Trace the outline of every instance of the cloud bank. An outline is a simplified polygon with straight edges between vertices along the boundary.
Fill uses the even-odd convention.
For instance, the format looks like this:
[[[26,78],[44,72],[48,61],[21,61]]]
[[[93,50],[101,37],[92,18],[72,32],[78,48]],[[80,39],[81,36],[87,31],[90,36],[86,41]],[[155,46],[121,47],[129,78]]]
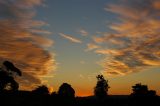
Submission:
[[[40,76],[42,76],[46,75],[49,71],[53,71],[55,67],[55,61],[53,56],[47,51],[44,48],[50,47],[53,43],[53,41],[47,38],[46,37],[45,35],[51,33],[48,31],[42,30],[41,26],[42,27],[48,23],[44,23],[46,22],[32,19],[36,16],[36,12],[35,7],[38,6],[42,6],[44,5],[43,0],[0,0],[0,62],[1,64],[4,60],[8,60],[12,62],[21,70],[23,75],[22,78],[17,77],[17,79],[20,84],[21,89],[32,89],[35,85],[40,84],[41,84],[42,80],[41,81]]]
[[[160,7],[160,1],[158,0],[124,0],[117,4],[111,4],[106,6],[105,10],[114,14],[116,14],[117,18],[118,19],[109,26],[109,28],[114,32],[112,33],[104,33],[103,36],[97,37],[93,37],[95,44],[100,47],[94,51],[95,53],[102,54],[106,57],[100,64],[102,65],[104,69],[104,73],[108,75],[125,75],[127,74],[141,71],[149,67],[159,67],[160,65],[160,29],[159,31],[160,25],[160,13],[159,15]]]

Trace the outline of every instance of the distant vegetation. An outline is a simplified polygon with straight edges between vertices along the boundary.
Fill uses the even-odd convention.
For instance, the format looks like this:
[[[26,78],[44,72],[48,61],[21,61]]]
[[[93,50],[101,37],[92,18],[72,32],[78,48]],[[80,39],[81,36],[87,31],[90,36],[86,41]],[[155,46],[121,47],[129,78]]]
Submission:
[[[20,76],[24,75],[23,74],[19,69],[15,67],[13,63],[8,61],[5,61],[0,69],[0,106],[10,106],[14,105],[19,106],[66,106],[160,106],[160,100],[159,96],[156,95],[156,91],[152,90],[148,90],[148,86],[147,85],[143,85],[140,83],[135,84],[132,88],[132,92],[130,95],[126,96],[123,95],[115,96],[108,95],[108,91],[109,87],[108,80],[104,79],[103,75],[98,75],[96,76],[97,80],[97,83],[94,89],[94,96],[86,97],[75,97],[75,91],[70,84],[66,83],[63,83],[59,88],[58,92],[55,92],[49,93],[48,87],[44,85],[39,86],[35,89],[31,91],[22,91],[18,90],[19,86],[19,85],[14,79],[13,73],[15,73]]]

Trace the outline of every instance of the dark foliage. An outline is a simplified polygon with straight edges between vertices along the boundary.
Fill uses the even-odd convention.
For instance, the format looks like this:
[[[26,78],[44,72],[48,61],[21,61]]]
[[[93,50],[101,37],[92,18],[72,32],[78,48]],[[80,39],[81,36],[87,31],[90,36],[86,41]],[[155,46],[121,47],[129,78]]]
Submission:
[[[19,84],[14,80],[13,73],[14,72],[18,74],[20,77],[22,75],[21,71],[13,65],[14,64],[8,61],[4,61],[3,64],[4,68],[0,68],[0,92],[4,92],[6,90],[12,91],[13,92],[18,90],[19,86]]]
[[[133,93],[134,95],[143,94],[147,94],[148,92],[148,86],[146,85],[141,85],[141,83],[137,83],[139,84],[135,84],[135,86],[132,86]]]
[[[98,75],[97,78],[97,84],[94,90],[95,96],[85,97],[76,97],[75,99],[75,92],[71,85],[67,83],[63,83],[59,88],[58,92],[54,92],[51,94],[49,94],[48,88],[44,85],[37,87],[35,90],[31,91],[18,91],[18,83],[15,81],[13,77],[8,75],[8,71],[10,71],[14,69],[18,69],[10,62],[6,61],[4,64],[7,70],[0,68],[0,91],[1,89],[0,96],[0,106],[160,106],[160,97],[156,95],[156,91],[152,90],[148,90],[148,85],[136,84],[132,87],[133,92],[132,94],[128,96],[120,95],[114,96],[113,94],[112,96],[107,93],[109,88],[108,81],[104,79],[103,75]],[[11,90],[4,90],[6,84],[10,84]],[[20,69],[19,71],[20,72],[16,71],[13,72],[17,72],[21,75]],[[17,89],[16,93],[13,89]]]
[[[102,98],[106,96],[109,88],[108,81],[109,80],[105,80],[103,76],[104,75],[99,75],[95,78],[97,78],[97,84],[95,88],[94,89],[94,93],[96,97]]]
[[[42,95],[48,95],[49,93],[48,87],[44,85],[40,86],[38,86],[35,90],[31,91],[35,94]]]
[[[74,98],[75,96],[75,92],[73,88],[72,88],[70,84],[64,83],[59,87],[58,94],[60,97],[69,98]]]
[[[145,97],[143,98],[139,98],[140,100],[135,99],[137,98],[131,98],[130,96],[120,95],[115,96],[113,95],[109,95],[106,97],[102,99],[99,99],[93,96],[87,97],[75,97],[77,98],[70,100],[72,99],[62,98],[57,95],[57,94],[53,96],[54,95],[47,94],[49,95],[38,95],[37,93],[36,97],[32,92],[24,91],[19,91],[15,93],[6,92],[4,93],[0,93],[0,105],[3,106],[13,106],[11,105],[18,106],[160,106],[160,99],[159,97],[152,99],[146,99]]]
[[[132,86],[132,90],[133,92],[130,97],[130,101],[131,99],[130,104],[132,106],[136,105],[137,106],[147,105],[148,106],[149,105],[150,106],[154,105],[153,106],[158,104],[158,96],[156,95],[156,91],[152,90],[148,90],[148,86],[146,85],[142,85],[141,83],[137,83],[139,84],[134,84],[136,85]]]
[[[22,76],[22,74],[20,70],[14,66],[12,62],[8,61],[4,61],[3,64],[6,68],[8,70],[6,71],[11,71],[15,72],[20,76]]]
[[[142,85],[141,83],[137,83],[139,84],[134,84],[136,85],[132,86],[132,91],[133,91],[132,95],[138,96],[139,95],[144,95],[147,96],[145,95],[150,96],[156,96],[156,91],[152,90],[148,90],[148,86],[146,85]]]

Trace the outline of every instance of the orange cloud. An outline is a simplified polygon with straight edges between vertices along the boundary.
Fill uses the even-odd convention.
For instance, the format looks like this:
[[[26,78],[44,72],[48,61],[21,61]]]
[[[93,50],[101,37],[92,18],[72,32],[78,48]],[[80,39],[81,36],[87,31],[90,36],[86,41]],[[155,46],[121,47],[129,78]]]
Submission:
[[[105,38],[97,37],[93,37],[93,40],[97,43],[101,43],[105,42]]]
[[[82,41],[69,35],[63,34],[64,33],[59,33],[60,36],[64,37],[64,38],[69,40],[70,41],[76,43],[82,43]]]
[[[45,37],[46,31],[48,35],[48,31],[38,29],[42,26],[47,25],[46,22],[35,20],[33,20],[33,18],[36,14],[34,7],[39,5],[43,5],[42,0],[6,0],[4,1],[0,1],[0,15],[1,13],[0,20],[0,50],[1,48],[0,55],[0,62],[1,64],[4,60],[8,60],[13,62],[22,72],[23,76],[21,77],[17,77],[17,79],[20,84],[20,88],[23,89],[31,89],[42,82],[41,77],[39,77],[47,74],[51,71],[54,71],[56,63],[55,64],[54,56],[44,49],[44,47],[50,47],[53,43],[53,41]]]
[[[89,43],[88,42],[86,51],[94,50],[95,49],[99,48],[99,46],[95,44],[91,43]]]
[[[104,9],[107,11],[108,11],[119,14],[120,15],[130,18],[136,19],[139,18],[139,14],[137,13],[135,12],[137,11],[135,11],[128,6],[118,5],[110,4],[109,6]]]
[[[118,55],[116,56],[120,55],[124,55],[122,54],[124,53],[118,50],[116,50],[104,49],[99,49],[94,51],[99,54],[112,55],[116,55],[114,56]]]
[[[160,10],[160,1],[159,0],[155,0],[155,2],[153,2],[153,6],[157,9]]]
[[[113,33],[107,33],[100,37],[95,37],[93,38],[94,42],[101,47],[93,52],[105,55],[106,57],[100,64],[102,65],[104,69],[104,73],[108,75],[124,75],[135,72],[141,71],[148,67],[155,67],[160,66],[160,54],[159,56],[160,48],[160,30],[159,32],[160,25],[160,21],[159,19],[160,15],[158,11],[159,11],[159,1],[157,0],[131,0],[127,1],[122,2],[124,3],[118,4],[112,4],[108,5],[105,9],[107,12],[111,12],[118,15],[117,20],[120,22],[114,22],[110,25],[110,29],[111,29],[115,32]]]

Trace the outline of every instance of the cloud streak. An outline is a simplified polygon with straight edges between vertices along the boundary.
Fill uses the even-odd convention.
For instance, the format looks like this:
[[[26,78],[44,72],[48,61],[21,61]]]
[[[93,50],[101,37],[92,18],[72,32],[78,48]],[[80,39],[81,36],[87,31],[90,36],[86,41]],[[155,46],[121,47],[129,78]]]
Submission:
[[[88,43],[87,45],[87,49],[84,51],[89,51],[94,50],[98,48],[99,48],[99,46],[95,44],[91,43]]]
[[[87,36],[89,34],[86,30],[82,29],[78,31],[80,32],[79,33],[83,36]]]
[[[21,79],[17,77],[17,79],[20,84],[20,88],[23,89],[32,89],[36,85],[41,84],[42,81],[40,76],[46,75],[49,71],[53,71],[55,68],[55,63],[54,56],[44,49],[44,48],[49,47],[53,45],[53,41],[45,37],[47,36],[44,36],[50,32],[40,29],[42,26],[47,25],[45,22],[32,19],[36,16],[36,12],[35,7],[44,5],[42,0],[0,0],[0,31],[0,62],[1,64],[4,60],[8,60],[11,61],[21,70],[23,75]]]
[[[130,0],[128,1],[126,0],[118,4],[111,4],[109,5],[104,9],[108,12],[110,12],[117,15],[117,20],[119,21],[114,22],[109,26],[112,31],[113,29],[113,33],[106,33],[100,37],[94,37],[93,39],[96,44],[100,46],[100,48],[95,50],[95,52],[99,54],[102,54],[107,57],[99,63],[102,65],[104,69],[104,73],[107,75],[125,75],[131,73],[142,71],[148,67],[155,67],[160,66],[160,33],[159,29],[160,27],[160,18],[159,20],[160,15],[159,13],[160,7],[159,3],[160,4],[159,0]]]
[[[74,43],[82,43],[82,41],[69,35],[63,34],[64,33],[59,33],[59,35],[68,40]]]

